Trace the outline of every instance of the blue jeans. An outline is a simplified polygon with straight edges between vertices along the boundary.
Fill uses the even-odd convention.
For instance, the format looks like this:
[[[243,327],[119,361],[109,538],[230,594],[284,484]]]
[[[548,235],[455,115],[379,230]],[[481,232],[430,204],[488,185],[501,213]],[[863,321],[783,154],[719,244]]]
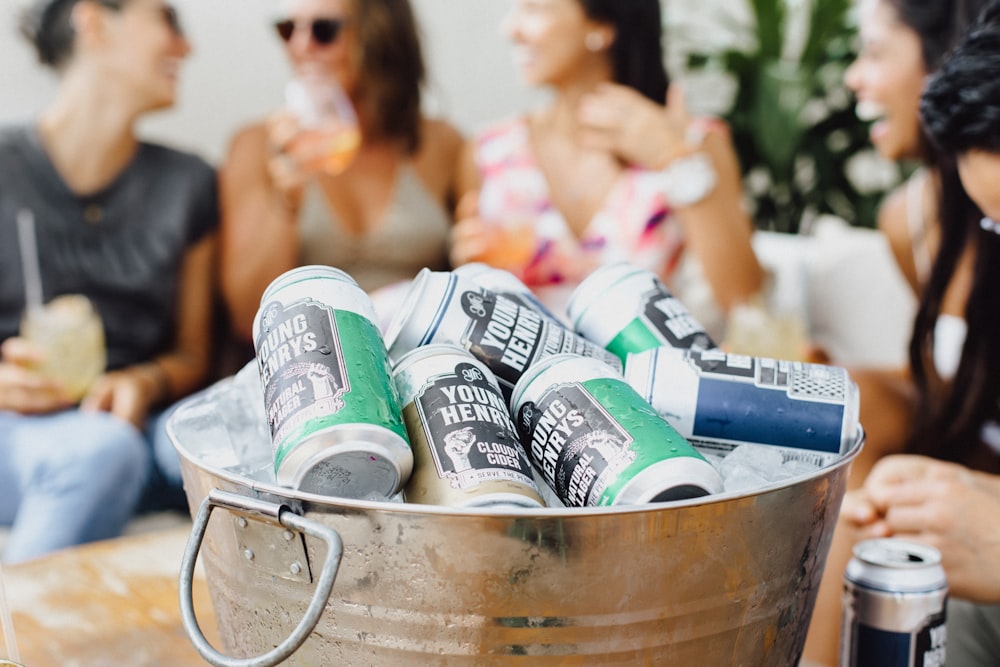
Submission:
[[[151,416],[145,435],[130,424],[108,414],[69,410],[49,415],[27,416],[0,411],[0,524],[11,526],[12,530],[4,555],[4,561],[16,562],[36,557],[60,548],[119,535],[142,501],[150,508],[175,505],[175,499],[164,502],[165,490],[180,491],[180,471],[176,455],[163,429],[165,413]]]

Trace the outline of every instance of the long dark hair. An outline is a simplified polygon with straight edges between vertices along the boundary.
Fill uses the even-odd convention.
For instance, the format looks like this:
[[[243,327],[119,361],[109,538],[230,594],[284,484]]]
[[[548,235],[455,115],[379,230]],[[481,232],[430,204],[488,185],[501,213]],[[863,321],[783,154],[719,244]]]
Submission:
[[[425,68],[416,21],[409,0],[354,0],[353,8],[358,37],[358,74],[359,92],[368,104],[370,128],[378,136],[400,140],[408,154],[416,152],[420,144],[421,112],[421,90],[425,77]]]
[[[979,467],[986,466],[981,434],[984,423],[1000,416],[1000,309],[997,304],[997,287],[1000,283],[1000,235],[979,228],[980,213],[963,189],[954,158],[974,148],[1000,153],[1000,3],[994,2],[929,82],[921,99],[921,118],[941,166],[940,247],[931,275],[922,295],[910,348],[910,360],[920,399],[911,450]],[[942,300],[962,257],[970,250],[974,252],[973,281],[964,312],[967,334],[957,372],[950,383],[943,383],[933,366],[934,327],[940,313]]]
[[[664,64],[660,0],[578,0],[587,16],[594,21],[610,24],[615,30],[615,38],[610,48],[614,77],[617,83],[632,87],[648,98],[660,104],[664,103],[669,81]]]

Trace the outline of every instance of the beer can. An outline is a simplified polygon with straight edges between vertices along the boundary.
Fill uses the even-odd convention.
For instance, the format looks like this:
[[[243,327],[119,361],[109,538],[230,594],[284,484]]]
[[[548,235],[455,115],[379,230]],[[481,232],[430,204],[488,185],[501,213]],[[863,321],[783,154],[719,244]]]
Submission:
[[[414,470],[404,490],[405,501],[410,502],[466,507],[506,506],[537,508],[545,506],[533,479],[531,465],[519,440],[506,403],[492,372],[465,350],[454,345],[432,344],[408,352],[394,365],[394,377],[403,407],[403,415],[414,453]]]
[[[272,442],[275,477],[279,484],[314,493],[344,497],[386,499],[398,492],[410,473],[413,460],[386,351],[369,297],[347,273],[328,266],[305,266],[288,271],[273,281],[262,295],[261,305],[253,324],[254,341]]]
[[[859,433],[859,391],[845,369],[832,366],[731,354],[718,350],[683,350],[662,347],[628,355],[625,372],[626,381],[665,419],[694,444],[708,443],[730,448],[743,444],[771,445],[782,448],[787,456],[820,465],[831,463],[852,447]]]
[[[947,584],[939,552],[933,547],[897,538],[866,540],[855,545],[852,558],[844,573],[843,614],[840,653],[840,667],[940,667],[945,665],[947,632],[946,625]]]
[[[616,369],[596,359],[570,355],[556,355],[541,361],[524,374],[514,390],[511,405],[521,440],[533,463],[566,506],[599,506],[647,503],[698,497],[722,491],[723,482],[715,468],[666,422],[628,385]]]
[[[682,349],[712,349],[717,347],[704,328],[680,301],[671,294],[654,272],[623,263],[615,263],[598,268],[580,283],[571,295],[567,307],[570,324],[578,333],[615,354],[624,362],[628,353],[639,352],[664,345]]]
[[[511,272],[478,262],[464,264],[454,269],[453,273],[461,277],[466,278],[482,287],[513,300],[523,307],[530,308],[565,327],[564,321],[551,312],[538,298],[533,291]]]
[[[483,288],[453,272],[434,272],[424,269],[416,276],[402,307],[388,327],[386,338],[390,357],[394,362],[410,350],[433,343],[451,343],[466,349],[494,373],[507,399],[514,385],[528,367],[545,357],[563,353],[571,353],[599,358],[621,370],[621,362],[613,355],[555,322],[545,318],[533,309],[524,307],[508,297]]]

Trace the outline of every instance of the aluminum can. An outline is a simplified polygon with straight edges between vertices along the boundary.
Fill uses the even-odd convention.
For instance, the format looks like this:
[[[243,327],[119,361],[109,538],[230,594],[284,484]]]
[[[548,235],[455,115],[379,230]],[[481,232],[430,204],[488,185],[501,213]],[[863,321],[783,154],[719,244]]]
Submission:
[[[521,440],[533,463],[566,506],[600,506],[647,503],[698,497],[722,491],[723,481],[715,468],[666,422],[627,384],[616,369],[596,359],[570,355],[556,355],[541,361],[524,374],[514,390],[511,405]]]
[[[945,665],[947,632],[946,617],[947,584],[939,552],[933,547],[897,538],[865,540],[854,546],[854,555],[844,573],[843,616],[840,655],[840,667],[941,667]]]
[[[615,356],[564,327],[507,297],[486,289],[452,272],[434,272],[424,269],[416,276],[402,307],[388,327],[386,337],[390,357],[394,362],[410,350],[433,343],[455,344],[467,350],[494,373],[506,399],[526,369],[545,357],[565,353],[596,357],[621,369],[621,362]]]
[[[565,327],[565,322],[550,311],[538,298],[533,291],[511,272],[478,262],[464,264],[454,269],[453,273],[461,277],[466,278],[480,286],[517,302],[520,306],[533,309],[553,321]]]
[[[433,344],[418,348],[403,356],[394,366],[394,377],[403,407],[403,415],[414,453],[414,470],[404,490],[404,498],[408,502],[465,507],[507,506],[533,508],[545,507],[534,482],[530,463],[511,420],[509,410],[492,372],[465,350],[453,345]]]
[[[375,312],[369,297],[347,273],[328,266],[303,266],[277,277],[264,292],[252,329],[272,444],[277,483],[311,493],[354,498],[386,499],[397,493],[411,472],[413,461],[384,343],[377,327]]]
[[[730,449],[741,444],[771,445],[782,448],[787,456],[820,465],[827,465],[851,448],[859,432],[859,391],[845,369],[831,366],[728,354],[720,350],[683,350],[661,347],[629,355],[626,364],[625,376],[630,385],[665,419],[685,437],[700,447],[705,443]]]
[[[712,349],[718,347],[698,321],[679,300],[670,293],[654,272],[623,263],[616,263],[598,268],[579,284],[570,296],[567,311],[571,326],[583,336],[612,352],[624,362],[628,353],[639,352],[664,345],[682,349]]]

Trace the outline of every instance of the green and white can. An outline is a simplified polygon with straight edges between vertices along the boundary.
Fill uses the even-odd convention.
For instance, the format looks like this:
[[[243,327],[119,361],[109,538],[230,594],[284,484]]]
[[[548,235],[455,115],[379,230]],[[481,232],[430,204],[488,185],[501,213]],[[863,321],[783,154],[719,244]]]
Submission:
[[[567,305],[567,312],[572,327],[582,336],[615,354],[624,362],[629,353],[635,353],[662,346],[684,349],[712,349],[717,347],[702,325],[688,310],[663,284],[654,272],[625,263],[617,263],[598,268],[579,284],[573,292]]]
[[[616,370],[596,359],[570,355],[557,355],[542,360],[527,371],[514,388],[510,404],[521,440],[533,463],[566,506],[600,506],[650,503],[698,497],[723,491],[723,481],[717,470],[645,402]]]
[[[272,438],[275,476],[278,484],[317,494],[354,498],[385,499],[397,494],[411,473],[413,461],[388,358],[370,298],[347,273],[329,266],[306,266],[290,270],[273,281],[265,291],[253,325],[254,344],[265,398],[265,408]]]

